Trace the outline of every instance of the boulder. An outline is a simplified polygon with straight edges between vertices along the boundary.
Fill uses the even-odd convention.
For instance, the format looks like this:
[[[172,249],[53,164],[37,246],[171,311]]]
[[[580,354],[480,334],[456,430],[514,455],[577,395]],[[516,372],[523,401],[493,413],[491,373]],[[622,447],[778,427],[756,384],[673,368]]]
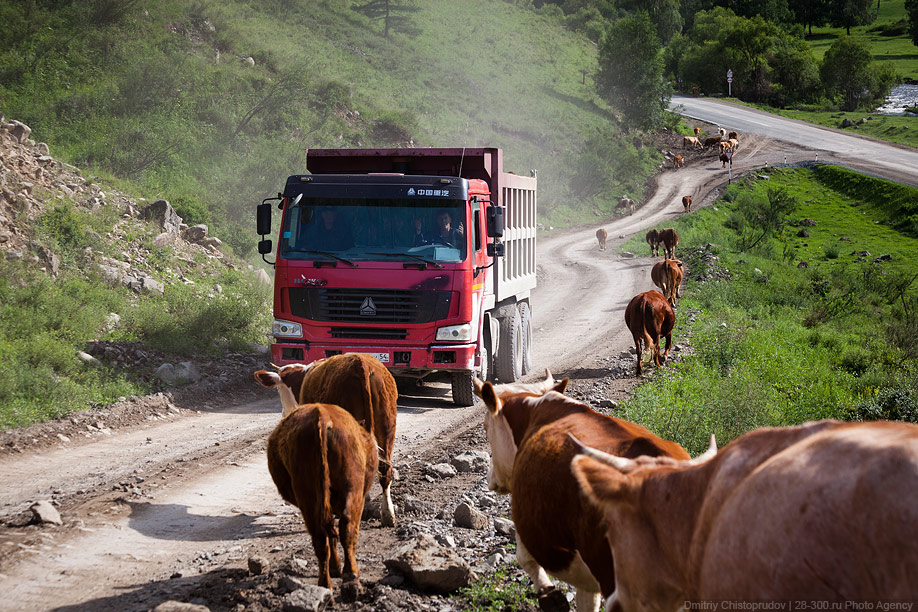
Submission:
[[[464,502],[458,505],[454,513],[454,522],[459,527],[477,530],[483,530],[488,528],[488,517],[468,504]]]
[[[331,592],[329,589],[315,585],[310,585],[296,590],[286,595],[283,599],[282,608],[283,612],[322,612],[327,608],[331,600]]]
[[[469,564],[456,553],[440,545],[429,535],[422,534],[397,549],[391,558],[384,561],[386,567],[404,575],[408,581],[421,590],[442,593],[449,593],[469,585],[474,576]]]
[[[36,521],[40,523],[50,523],[58,525],[62,525],[62,521],[59,512],[52,506],[50,502],[44,500],[35,503],[30,508]]]
[[[159,228],[168,233],[177,234],[182,220],[168,201],[160,199],[155,201],[141,211],[141,218],[156,223]]]
[[[182,231],[182,238],[191,243],[200,243],[207,237],[208,227],[206,224],[196,224],[198,225],[191,226]]]
[[[490,456],[488,452],[472,450],[464,452],[452,458],[451,461],[452,466],[460,473],[477,473],[486,472],[490,465]]]

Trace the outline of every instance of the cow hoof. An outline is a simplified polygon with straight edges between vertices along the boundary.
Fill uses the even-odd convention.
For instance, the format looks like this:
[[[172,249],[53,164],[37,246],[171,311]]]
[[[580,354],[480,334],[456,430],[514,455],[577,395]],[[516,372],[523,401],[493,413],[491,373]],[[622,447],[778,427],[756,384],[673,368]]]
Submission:
[[[564,593],[560,590],[556,588],[552,588],[538,595],[538,601],[539,607],[542,612],[569,612],[570,605]]]
[[[343,603],[353,603],[357,601],[362,591],[359,579],[351,575],[350,579],[346,579],[340,586],[340,598]]]

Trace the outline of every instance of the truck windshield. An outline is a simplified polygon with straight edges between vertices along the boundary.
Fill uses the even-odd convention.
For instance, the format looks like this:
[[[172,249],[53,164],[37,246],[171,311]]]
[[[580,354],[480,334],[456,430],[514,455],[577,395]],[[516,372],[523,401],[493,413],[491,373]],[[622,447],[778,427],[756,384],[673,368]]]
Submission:
[[[303,198],[298,205],[286,211],[280,239],[280,255],[286,259],[344,258],[350,261],[393,261],[403,255],[406,261],[424,260],[429,262],[452,263],[464,261],[466,257],[469,232],[467,225],[465,200],[421,199],[406,200],[358,200],[319,198]]]

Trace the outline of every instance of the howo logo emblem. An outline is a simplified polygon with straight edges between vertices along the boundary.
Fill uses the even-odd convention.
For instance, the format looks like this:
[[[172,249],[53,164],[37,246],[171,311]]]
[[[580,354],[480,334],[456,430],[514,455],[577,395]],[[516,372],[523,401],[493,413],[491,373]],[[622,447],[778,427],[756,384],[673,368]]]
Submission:
[[[360,308],[360,316],[376,316],[377,312],[376,306],[371,297],[367,297],[363,302]]]

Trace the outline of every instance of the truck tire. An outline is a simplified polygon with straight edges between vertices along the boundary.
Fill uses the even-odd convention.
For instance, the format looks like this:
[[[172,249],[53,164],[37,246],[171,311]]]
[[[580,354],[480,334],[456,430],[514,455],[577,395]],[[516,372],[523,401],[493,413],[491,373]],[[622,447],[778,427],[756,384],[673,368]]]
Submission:
[[[520,311],[522,334],[522,364],[521,371],[522,375],[528,374],[532,368],[532,330],[531,309],[528,302],[520,302],[518,306]]]
[[[470,406],[474,404],[473,372],[453,372],[451,375],[451,386],[453,403],[457,406]]]
[[[501,383],[512,383],[522,376],[523,348],[523,332],[519,308],[511,307],[507,315],[500,318],[500,336],[498,353],[494,361],[495,367],[495,374]]]

